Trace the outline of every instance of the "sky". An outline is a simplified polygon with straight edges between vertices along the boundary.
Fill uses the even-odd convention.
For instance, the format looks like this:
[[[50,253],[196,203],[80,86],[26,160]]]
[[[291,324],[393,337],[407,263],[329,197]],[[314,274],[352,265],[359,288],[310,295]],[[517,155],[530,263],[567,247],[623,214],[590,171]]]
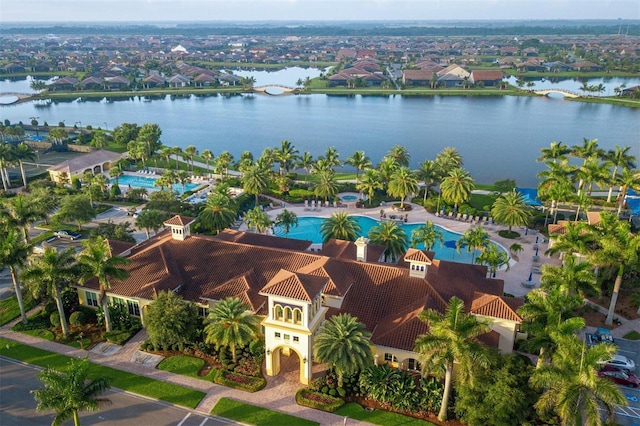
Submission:
[[[10,22],[69,22],[108,21],[131,22],[188,21],[301,21],[348,20],[377,21],[400,20],[473,20],[590,19],[640,19],[640,0],[0,0],[0,26]]]

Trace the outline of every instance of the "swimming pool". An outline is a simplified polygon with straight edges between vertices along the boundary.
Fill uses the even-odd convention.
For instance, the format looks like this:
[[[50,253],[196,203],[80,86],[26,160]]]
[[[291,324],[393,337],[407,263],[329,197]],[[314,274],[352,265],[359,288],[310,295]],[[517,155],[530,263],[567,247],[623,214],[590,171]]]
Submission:
[[[153,189],[158,190],[158,187],[154,186],[156,178],[147,177],[131,175],[124,175],[118,178],[118,182],[119,186],[130,186],[133,188],[140,188]],[[193,190],[202,184],[191,183],[187,183],[184,187],[185,191],[189,191]],[[175,184],[172,188],[180,194],[182,194],[182,184]],[[115,179],[113,178],[109,180],[111,184],[115,183]]]
[[[431,250],[435,252],[435,259],[445,260],[463,263],[471,263],[472,259],[472,254],[466,251],[466,248],[461,249],[459,254],[456,249],[456,242],[460,238],[461,234],[439,227],[443,234],[444,242],[442,246],[438,244]],[[321,223],[327,218],[306,216],[298,218],[298,226],[291,229],[288,235],[289,238],[309,240],[316,244],[322,244],[322,236],[320,232]],[[361,229],[361,235],[367,236],[372,227],[378,225],[379,221],[366,216],[353,215],[360,225]],[[412,230],[424,224],[416,223],[409,224],[401,223],[400,226],[404,229],[407,234],[407,238],[410,239]],[[285,236],[282,228],[276,227],[274,234],[278,236]],[[417,248],[424,249],[424,245],[420,244]],[[480,253],[476,250],[475,257]],[[500,249],[504,250],[500,245]]]
[[[341,196],[341,198],[343,201],[355,201],[359,198],[357,196],[353,195],[345,195]]]

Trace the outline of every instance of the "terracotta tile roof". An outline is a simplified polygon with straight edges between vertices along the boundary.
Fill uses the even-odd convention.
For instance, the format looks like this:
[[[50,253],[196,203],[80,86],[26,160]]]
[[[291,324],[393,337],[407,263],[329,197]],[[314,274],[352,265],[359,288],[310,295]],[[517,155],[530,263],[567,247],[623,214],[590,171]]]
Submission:
[[[105,150],[99,150],[85,154],[50,167],[46,170],[51,171],[65,171],[71,174],[71,173],[93,167],[98,164],[111,163],[118,161],[122,156],[122,154],[117,153]]]
[[[163,223],[164,225],[185,226],[190,224],[194,222],[196,219],[192,217],[186,216],[176,215],[171,218],[167,220]]]
[[[476,82],[479,81],[487,81],[500,80],[504,77],[502,71],[496,70],[473,70],[470,77],[472,81]]]
[[[432,263],[432,258],[429,258],[424,251],[412,248],[409,248],[404,256],[404,260],[408,262],[413,261],[422,262],[430,264]]]
[[[353,285],[354,281],[353,277],[341,262],[325,257],[321,257],[315,262],[300,269],[299,272],[305,273],[311,275],[329,278],[322,291],[326,294],[331,295],[343,296],[348,292],[349,288]]]
[[[320,255],[348,260],[357,260],[357,247],[354,242],[348,241],[331,239],[323,245]],[[383,255],[385,248],[384,246],[367,243],[367,262],[377,262]]]
[[[312,241],[292,239],[262,234],[248,232],[244,232],[226,229],[214,237],[214,239],[222,241],[234,242],[256,246],[267,247],[289,250],[301,251],[305,251],[312,245]]]
[[[321,292],[327,282],[326,278],[305,274],[295,273],[282,269],[269,281],[259,294],[266,295],[271,295],[290,298],[310,302]]]
[[[424,334],[428,331],[428,325],[419,318],[419,314],[425,309],[431,307],[429,301],[429,296],[415,302],[402,311],[388,316],[380,320],[373,332],[371,339],[374,344],[401,349],[409,351],[413,351],[417,336]]]
[[[476,294],[476,297],[471,304],[470,313],[480,315],[506,319],[517,322],[521,322],[523,320],[512,307],[510,303],[505,301],[503,297],[494,295],[482,294]]]
[[[111,240],[107,239],[107,242],[110,248],[111,256],[124,256],[124,254],[130,251],[136,244],[134,243],[115,240]]]

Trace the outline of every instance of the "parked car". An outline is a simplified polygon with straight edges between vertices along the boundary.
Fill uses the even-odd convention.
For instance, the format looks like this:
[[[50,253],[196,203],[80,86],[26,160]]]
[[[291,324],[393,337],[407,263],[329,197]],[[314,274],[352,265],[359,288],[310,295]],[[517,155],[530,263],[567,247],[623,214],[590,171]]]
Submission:
[[[608,378],[619,384],[632,387],[636,387],[640,386],[640,378],[633,373],[626,371],[621,370],[614,367],[606,367],[598,373],[599,376]]]
[[[605,328],[599,328],[593,333],[586,333],[585,337],[588,348],[601,343],[614,343],[614,340],[611,334],[611,331]]]
[[[54,232],[54,235],[59,238],[64,238],[72,240],[76,240],[80,238],[81,238],[81,234],[77,232],[68,230],[58,230]]]
[[[612,359],[600,362],[606,366],[616,368],[620,370],[626,370],[630,372],[635,371],[635,362],[632,360],[622,355],[615,354]]]

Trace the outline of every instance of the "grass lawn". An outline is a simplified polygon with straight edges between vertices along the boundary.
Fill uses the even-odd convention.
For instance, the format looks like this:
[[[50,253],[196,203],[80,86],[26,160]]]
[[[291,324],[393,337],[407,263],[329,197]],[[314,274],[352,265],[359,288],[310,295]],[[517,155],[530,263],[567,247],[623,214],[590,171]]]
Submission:
[[[210,413],[216,415],[241,422],[245,424],[265,426],[271,425],[276,426],[284,425],[293,426],[309,426],[318,425],[318,423],[286,414],[251,405],[227,398],[221,398]]]
[[[488,194],[471,194],[468,204],[477,210],[484,210],[484,207],[488,206],[491,207],[497,198],[496,196]]]
[[[44,329],[39,329],[35,330],[25,330],[21,333],[25,334],[44,339],[51,341],[55,341],[55,336],[51,331]]]
[[[640,340],[640,333],[634,330],[632,330],[623,336],[623,338],[630,340]]]
[[[205,361],[199,358],[188,356],[183,356],[179,355],[166,358],[156,367],[160,370],[167,371],[174,373],[209,381],[213,380],[213,374],[212,372],[205,376],[199,376],[198,373],[205,365]]]
[[[17,297],[13,296],[0,302],[0,326],[4,325],[12,320],[16,318],[20,315],[20,311],[18,303],[16,298]],[[25,302],[25,311],[30,310],[35,304],[33,301]]]
[[[335,414],[379,425],[389,426],[393,425],[410,426],[435,426],[434,424],[426,421],[402,415],[381,410],[367,411],[363,407],[356,403],[347,403],[336,411]]]
[[[112,381],[112,386],[142,395],[190,408],[195,408],[204,397],[205,393],[169,383],[159,381],[95,364],[91,364],[90,377],[110,377]],[[71,358],[4,339],[0,339],[0,355],[43,367],[58,369],[66,368]]]

